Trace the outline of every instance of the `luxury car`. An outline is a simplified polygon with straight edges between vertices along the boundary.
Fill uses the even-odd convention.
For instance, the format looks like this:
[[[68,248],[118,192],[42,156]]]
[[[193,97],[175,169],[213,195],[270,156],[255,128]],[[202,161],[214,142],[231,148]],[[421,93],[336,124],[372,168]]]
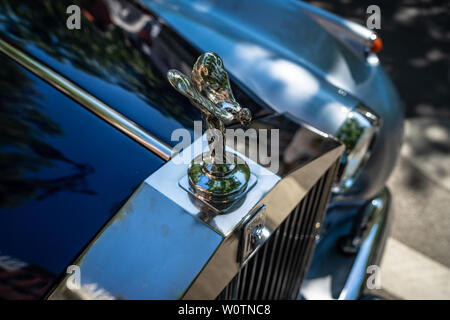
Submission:
[[[0,110],[1,114],[0,185],[0,298],[9,299],[356,299],[367,298],[368,278],[376,273],[389,225],[390,193],[385,185],[395,163],[402,140],[403,116],[400,100],[378,57],[382,39],[373,31],[297,0],[160,0],[24,1],[4,0],[0,2]],[[225,157],[212,152],[218,140],[195,129],[201,119],[209,129],[217,129],[222,136]],[[224,132],[229,129],[253,131],[241,140],[225,139]],[[180,149],[179,129],[194,137]],[[276,166],[261,157],[260,149],[272,150],[265,155],[276,160]],[[217,159],[232,158],[231,164],[217,163]]]

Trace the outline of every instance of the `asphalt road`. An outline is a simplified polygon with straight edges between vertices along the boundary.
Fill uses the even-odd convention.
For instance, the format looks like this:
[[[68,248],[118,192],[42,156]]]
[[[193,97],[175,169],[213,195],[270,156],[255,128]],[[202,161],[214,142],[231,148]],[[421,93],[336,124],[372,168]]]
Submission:
[[[341,0],[337,1],[307,1],[312,4],[364,25],[367,17],[366,9],[369,5],[376,4],[381,8],[381,27],[378,31],[385,45],[380,55],[380,60],[392,78],[398,89],[403,100],[406,118],[404,143],[395,170],[387,183],[393,195],[393,223],[381,266],[381,290],[374,293],[388,298],[411,299],[450,299],[450,89],[450,30],[448,26],[450,22],[450,5],[449,1],[415,0],[392,1]]]

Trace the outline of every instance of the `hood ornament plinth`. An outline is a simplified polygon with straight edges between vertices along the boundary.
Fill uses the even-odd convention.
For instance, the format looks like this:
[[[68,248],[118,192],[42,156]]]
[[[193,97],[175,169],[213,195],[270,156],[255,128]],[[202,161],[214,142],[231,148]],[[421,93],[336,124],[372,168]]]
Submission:
[[[188,98],[194,106],[200,109],[207,132],[209,151],[202,154],[193,159],[188,169],[188,178],[191,191],[200,199],[217,206],[225,206],[236,201],[247,189],[251,174],[247,163],[240,157],[232,153],[225,151],[226,142],[225,137],[225,125],[237,121],[244,125],[251,122],[251,114],[249,109],[241,107],[234,97],[230,85],[228,75],[224,68],[221,58],[213,52],[206,52],[199,57],[193,67],[191,78],[177,70],[169,70],[167,76],[169,81],[174,88]]]

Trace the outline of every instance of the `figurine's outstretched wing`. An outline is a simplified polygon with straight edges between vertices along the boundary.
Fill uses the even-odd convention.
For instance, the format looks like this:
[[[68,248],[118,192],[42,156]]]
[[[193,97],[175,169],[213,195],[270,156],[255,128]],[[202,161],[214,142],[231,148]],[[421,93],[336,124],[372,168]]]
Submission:
[[[190,79],[186,75],[181,72],[173,69],[168,71],[167,77],[172,86],[178,91],[190,99],[193,104],[197,107],[204,113],[218,117],[221,120],[226,123],[232,122],[234,118],[232,114],[215,106],[213,102],[212,102],[202,95],[200,93],[192,83]]]
[[[190,99],[193,104],[203,112],[216,117],[225,123],[230,123],[237,120],[244,124],[251,122],[251,114],[249,110],[241,107],[234,97],[231,88],[228,75],[224,68],[221,58],[216,54],[212,52],[206,52],[199,57],[194,65],[192,72],[192,79],[181,72],[177,70],[169,70],[167,76],[169,81],[175,89]]]

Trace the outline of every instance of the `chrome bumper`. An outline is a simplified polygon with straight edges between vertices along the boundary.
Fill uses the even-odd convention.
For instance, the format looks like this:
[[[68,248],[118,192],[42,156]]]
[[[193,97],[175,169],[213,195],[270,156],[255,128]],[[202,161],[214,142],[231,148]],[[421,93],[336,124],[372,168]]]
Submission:
[[[333,203],[328,209],[324,223],[321,238],[318,244],[308,273],[301,290],[299,299],[334,299],[345,300],[358,299],[364,296],[366,289],[366,279],[371,274],[366,272],[371,265],[379,265],[389,227],[389,209],[391,196],[388,189],[384,188],[376,197],[368,201],[357,201],[342,203]]]

